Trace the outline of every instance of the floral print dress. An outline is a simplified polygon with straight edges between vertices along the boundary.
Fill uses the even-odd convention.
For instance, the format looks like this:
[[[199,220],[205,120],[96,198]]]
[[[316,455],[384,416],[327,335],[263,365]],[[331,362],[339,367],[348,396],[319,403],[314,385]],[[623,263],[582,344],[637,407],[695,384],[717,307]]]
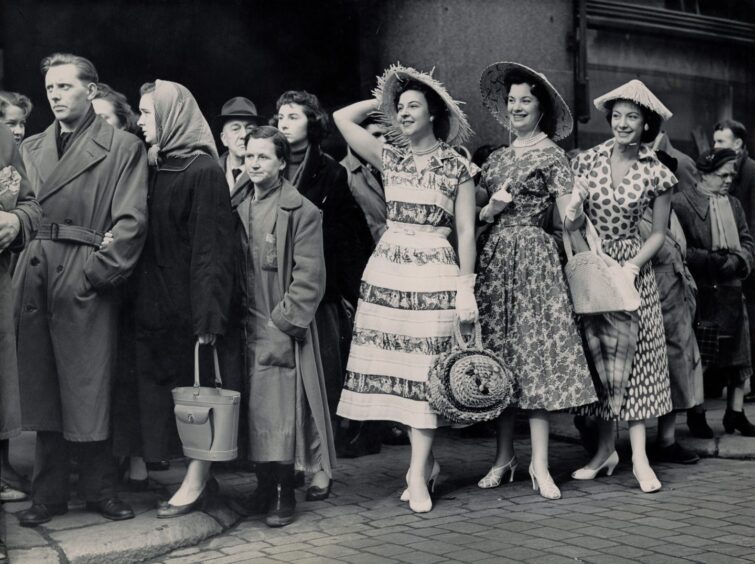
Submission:
[[[542,149],[532,149],[521,155],[507,147],[493,153],[483,167],[481,185],[491,196],[506,184],[512,200],[481,239],[476,294],[479,306],[484,347],[495,351],[512,370],[516,380],[514,405],[524,409],[559,410],[595,402],[596,397],[570,300],[555,240],[541,228],[544,217],[557,197],[571,192],[573,179],[564,151],[556,146]]]
[[[383,175],[387,208],[387,229],[379,241],[363,273],[344,388],[337,411],[338,416],[356,420],[391,420],[416,428],[436,428],[441,421],[426,399],[426,385],[430,368],[434,360],[452,347],[455,312],[456,281],[459,271],[455,252],[447,239],[453,227],[455,201],[459,185],[475,176],[478,168],[442,142],[441,147],[432,155],[428,166],[418,173],[411,151],[386,144],[383,153]]]
[[[604,385],[598,385],[599,402],[585,408],[582,413],[610,420],[632,421],[652,418],[668,413],[672,407],[666,342],[660,300],[652,265],[649,261],[643,266],[636,282],[641,298],[640,310],[623,321],[613,314],[585,316],[584,326],[588,341],[598,342],[600,335],[615,330],[624,331],[623,325],[638,323],[635,350],[626,382],[622,388],[610,390]],[[637,255],[643,243],[640,232],[640,225],[645,210],[651,206],[655,198],[673,187],[677,182],[675,176],[657,158],[654,151],[645,145],[641,145],[637,160],[617,187],[613,187],[610,160],[615,141],[611,139],[578,155],[572,163],[574,174],[588,180],[589,194],[585,204],[587,216],[596,228],[601,239],[602,249],[621,264]],[[623,398],[617,398],[616,394],[623,394]],[[592,350],[594,358],[597,350]]]

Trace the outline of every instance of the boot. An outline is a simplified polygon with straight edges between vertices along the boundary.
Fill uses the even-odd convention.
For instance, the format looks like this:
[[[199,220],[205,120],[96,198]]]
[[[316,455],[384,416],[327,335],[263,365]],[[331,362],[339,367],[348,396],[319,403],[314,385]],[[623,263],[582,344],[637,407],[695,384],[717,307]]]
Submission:
[[[743,410],[741,411],[734,411],[727,408],[723,420],[723,425],[726,433],[731,434],[737,429],[743,436],[750,437],[755,437],[755,426],[749,422]]]
[[[234,504],[234,508],[243,515],[248,516],[258,515],[267,513],[269,509],[276,485],[274,470],[275,463],[257,463],[255,467],[257,478],[257,486],[254,492],[250,495]]]
[[[714,432],[709,426],[706,419],[705,410],[701,408],[694,407],[687,410],[687,424],[691,435],[698,438],[709,439],[714,438]]]
[[[295,496],[295,476],[293,464],[273,463],[275,479],[275,484],[268,512],[265,521],[268,526],[273,527],[281,527],[293,523],[296,503]]]

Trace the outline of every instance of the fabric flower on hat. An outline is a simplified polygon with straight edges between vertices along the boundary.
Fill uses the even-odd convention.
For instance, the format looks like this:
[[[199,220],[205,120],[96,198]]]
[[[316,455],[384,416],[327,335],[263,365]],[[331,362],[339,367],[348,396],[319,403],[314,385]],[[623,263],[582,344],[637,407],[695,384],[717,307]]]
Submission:
[[[0,171],[0,210],[6,211],[14,208],[16,203],[21,181],[21,177],[17,170],[12,166],[7,166]]]

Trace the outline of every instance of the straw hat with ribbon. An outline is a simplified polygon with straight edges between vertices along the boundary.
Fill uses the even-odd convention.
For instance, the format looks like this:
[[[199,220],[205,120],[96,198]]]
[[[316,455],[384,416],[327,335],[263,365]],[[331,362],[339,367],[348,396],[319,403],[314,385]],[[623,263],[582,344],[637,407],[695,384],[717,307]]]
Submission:
[[[396,109],[396,99],[404,83],[410,80],[415,80],[427,86],[437,93],[446,106],[449,120],[449,128],[447,136],[442,140],[452,146],[463,144],[470,138],[473,132],[466,116],[459,106],[464,102],[454,100],[444,86],[431,76],[434,69],[427,73],[422,72],[410,67],[405,67],[397,63],[390,66],[378,80],[377,86],[372,92],[378,102],[381,121],[390,129],[387,136],[390,141],[401,146],[407,146],[409,141],[401,132]]]
[[[551,102],[552,111],[551,138],[555,141],[566,138],[571,134],[573,127],[573,119],[568,106],[556,89],[544,75],[527,66],[514,62],[497,62],[486,67],[481,76],[480,87],[484,105],[505,128],[512,131],[507,105],[507,97],[508,93],[505,86],[506,77],[513,71],[518,71],[525,75],[533,82],[542,86],[548,94]]]
[[[658,115],[664,122],[673,116],[672,112],[647,88],[644,83],[637,79],[634,79],[599,97],[594,100],[594,106],[599,110],[605,113],[609,111],[609,104],[617,100],[627,100],[635,103]]]

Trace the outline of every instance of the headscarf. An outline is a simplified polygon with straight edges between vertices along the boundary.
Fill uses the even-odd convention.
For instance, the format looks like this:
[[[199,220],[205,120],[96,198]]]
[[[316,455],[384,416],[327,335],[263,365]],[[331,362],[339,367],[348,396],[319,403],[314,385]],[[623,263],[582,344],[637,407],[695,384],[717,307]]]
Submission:
[[[218,153],[211,130],[191,92],[181,84],[157,79],[153,95],[155,110],[156,132],[156,143],[149,150],[150,165],[157,165],[160,159],[168,157],[184,158],[201,154],[206,154],[218,160]]]
[[[712,251],[723,250],[741,251],[741,247],[737,227],[732,208],[728,195],[709,189],[699,182],[696,188],[709,198],[709,211],[711,218]],[[701,154],[696,162],[697,170],[704,174],[711,174],[728,162],[736,160],[737,156],[736,152],[730,149],[711,149]]]

